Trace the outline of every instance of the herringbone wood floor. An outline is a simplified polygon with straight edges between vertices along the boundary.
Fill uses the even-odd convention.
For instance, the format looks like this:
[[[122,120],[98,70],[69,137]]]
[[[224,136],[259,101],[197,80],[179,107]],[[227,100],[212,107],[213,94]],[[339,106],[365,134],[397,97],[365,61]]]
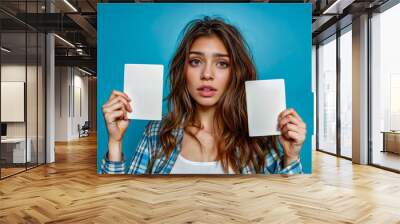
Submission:
[[[193,177],[145,177],[123,176],[101,176],[96,174],[96,137],[89,137],[75,142],[56,144],[56,163],[40,167],[7,179],[0,181],[0,223],[178,223],[354,223],[400,223],[400,175],[372,167],[355,165],[348,161],[318,152],[313,154],[313,175],[285,177],[281,176]]]

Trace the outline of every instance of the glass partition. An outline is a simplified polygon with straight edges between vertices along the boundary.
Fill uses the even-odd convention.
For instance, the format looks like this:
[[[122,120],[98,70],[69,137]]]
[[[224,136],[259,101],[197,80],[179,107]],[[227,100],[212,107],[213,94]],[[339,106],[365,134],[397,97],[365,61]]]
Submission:
[[[352,32],[351,25],[342,31],[340,38],[340,145],[340,154],[345,157],[352,158]]]
[[[372,145],[371,152],[371,162],[375,165],[395,170],[400,171],[400,65],[399,61],[400,43],[400,34],[398,31],[398,21],[400,21],[400,3],[381,13],[373,15],[371,19],[372,62],[371,83],[371,96],[370,100],[371,108],[370,114],[371,124],[370,128]]]
[[[335,35],[319,45],[317,54],[318,54],[318,101],[318,149],[327,152],[336,154],[336,92],[336,76],[337,78],[336,69],[336,37]]]
[[[0,12],[0,38],[1,54],[0,59],[1,103],[0,107],[1,135],[2,135],[0,147],[0,177],[1,179],[37,166],[37,165],[45,163],[45,61],[46,57],[45,46],[46,42],[44,33],[18,19],[28,13],[43,13],[45,1],[0,1],[0,7],[5,10]],[[5,13],[10,11],[14,13]]]
[[[37,85],[38,73],[38,69],[37,62],[38,64],[37,48],[38,36],[36,32],[27,32],[27,53],[28,51],[27,60],[27,96],[26,100],[27,108],[26,106],[27,114],[27,149],[29,157],[27,163],[28,169],[37,165],[37,150],[38,146],[37,135],[38,130],[37,129],[38,116],[37,109],[38,102],[37,101],[38,96],[37,93],[38,90]]]
[[[46,96],[45,97],[46,91],[45,74],[46,56],[45,47],[46,43],[45,34],[41,33],[38,33],[38,63],[37,68],[38,72],[37,79],[37,99],[38,103],[37,108],[37,132],[38,130],[37,137],[37,161],[39,165],[44,164],[46,160],[45,141],[45,110],[46,112],[45,106],[46,106],[45,102]]]
[[[26,62],[27,58],[26,37],[26,32],[13,32],[7,33],[3,32],[1,35],[1,45],[2,49],[1,62],[1,121],[3,128],[1,143],[1,174],[3,178],[25,170],[27,158],[30,158],[31,152],[26,150],[27,146],[26,135],[27,131],[26,118],[26,81],[27,67]]]

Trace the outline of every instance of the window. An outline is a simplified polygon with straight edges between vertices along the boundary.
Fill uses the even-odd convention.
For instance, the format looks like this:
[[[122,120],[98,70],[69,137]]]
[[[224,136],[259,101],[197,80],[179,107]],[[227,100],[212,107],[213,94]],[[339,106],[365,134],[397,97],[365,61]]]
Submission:
[[[336,105],[336,76],[337,78],[336,69],[336,36],[331,36],[326,42],[319,45],[318,50],[318,98],[318,146],[317,144],[318,149],[332,153],[336,153]]]
[[[400,3],[391,8],[379,14],[374,14],[371,20],[371,54],[372,65],[371,78],[371,97],[370,101],[371,107],[370,115],[371,123],[371,138],[372,144],[371,155],[371,160],[372,164],[396,170],[400,170],[400,132],[394,132],[400,129],[400,65],[399,61],[400,43],[400,33],[398,29],[398,23],[400,20]]]
[[[352,158],[352,34],[351,25],[342,31],[340,38],[340,145],[340,154],[345,157]]]

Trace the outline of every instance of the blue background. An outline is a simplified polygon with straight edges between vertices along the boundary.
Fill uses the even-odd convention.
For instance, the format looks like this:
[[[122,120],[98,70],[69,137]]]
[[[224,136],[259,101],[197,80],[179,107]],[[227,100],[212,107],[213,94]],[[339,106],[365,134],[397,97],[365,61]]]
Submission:
[[[270,79],[281,78],[285,79],[286,88],[287,108],[294,107],[307,124],[307,137],[301,152],[301,160],[305,173],[311,173],[312,142],[313,124],[313,96],[311,90],[311,14],[311,4],[224,3],[177,3],[147,4],[104,4],[98,4],[98,88],[97,92],[98,144],[98,173],[100,168],[100,163],[107,151],[107,133],[101,107],[107,100],[113,89],[123,91],[124,64],[164,64],[164,90],[163,97],[167,96],[169,91],[167,79],[169,69],[168,65],[179,42],[181,32],[185,25],[191,20],[205,16],[218,16],[239,29],[250,47],[258,73],[258,79]],[[144,127],[148,121],[132,120],[123,141],[123,151],[127,162],[129,163],[143,131]],[[166,102],[163,103],[163,113],[167,113]],[[268,99],[264,99],[267,104]]]

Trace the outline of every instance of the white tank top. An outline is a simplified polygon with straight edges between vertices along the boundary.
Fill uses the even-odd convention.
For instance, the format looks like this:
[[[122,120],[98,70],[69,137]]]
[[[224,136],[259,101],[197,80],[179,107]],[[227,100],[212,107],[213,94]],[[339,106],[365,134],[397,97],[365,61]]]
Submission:
[[[203,162],[199,162],[191,161],[185,158],[179,154],[175,163],[170,173],[171,174],[224,174],[223,168],[221,162],[219,161]],[[229,174],[234,174],[233,170],[229,167]]]

